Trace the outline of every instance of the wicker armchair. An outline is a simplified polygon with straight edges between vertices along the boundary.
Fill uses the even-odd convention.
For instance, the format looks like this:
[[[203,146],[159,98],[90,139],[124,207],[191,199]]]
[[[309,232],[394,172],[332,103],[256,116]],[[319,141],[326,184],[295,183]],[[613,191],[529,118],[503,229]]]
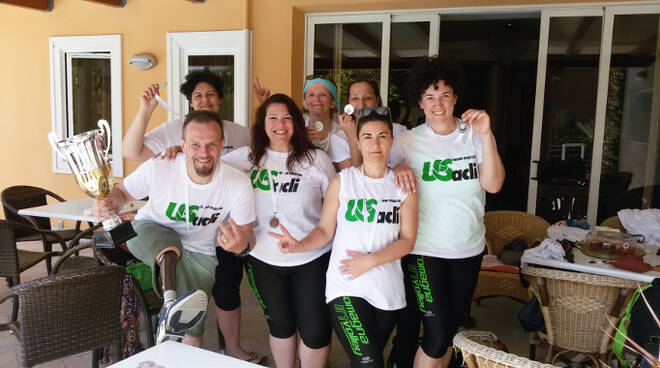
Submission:
[[[505,245],[517,238],[523,239],[529,246],[535,241],[541,241],[547,237],[547,228],[551,225],[542,218],[524,212],[514,211],[492,211],[485,214],[484,219],[486,230],[485,234],[488,254],[499,255]],[[506,296],[525,303],[529,300],[526,287],[522,284],[519,272],[505,272],[481,269],[478,281],[473,297],[478,303],[482,298],[496,296]]]
[[[57,252],[50,251],[38,252],[23,250],[17,248],[17,238],[16,233],[19,231],[25,234],[34,234],[48,236],[49,238],[56,239],[63,251],[67,251],[67,244],[58,234],[51,231],[43,230],[12,221],[0,220],[0,277],[5,277],[7,285],[11,288],[15,285],[20,284],[20,273],[34,266],[45,259],[49,259],[53,256],[61,255],[63,252],[55,251]],[[96,265],[92,257],[77,257],[62,264],[62,268],[67,270],[80,269]],[[11,319],[16,321],[18,312],[18,303],[15,301],[13,306]],[[77,241],[78,237],[73,239]],[[80,233],[81,236],[85,234]]]
[[[595,367],[599,366],[598,358],[605,361],[610,347],[614,329],[608,322],[606,315],[616,324],[624,311],[626,300],[637,287],[638,282],[614,277],[542,268],[524,267],[521,272],[530,279],[529,293],[535,296],[540,302],[546,328],[547,334],[531,333],[531,354],[535,351],[534,347],[540,344],[547,344],[546,362],[552,364],[566,352],[579,352],[589,357]]]
[[[499,342],[497,336],[490,332],[466,330],[458,333],[454,336],[453,343],[456,348],[460,349],[464,360],[468,368],[479,368],[483,367],[492,368],[512,368],[516,367],[525,368],[549,368],[554,366],[534,361],[496,349]]]
[[[62,197],[48,190],[31,186],[14,186],[4,189],[0,194],[0,200],[2,203],[6,219],[34,227],[39,229],[52,231],[50,220],[49,218],[36,217],[20,215],[17,213],[21,209],[45,205],[47,204],[47,196],[61,202],[65,201]],[[41,234],[19,230],[16,234],[16,242],[31,241],[35,240],[43,242],[44,252],[52,251],[52,244],[58,242],[58,239],[48,234]],[[58,230],[54,232],[66,241],[70,241],[80,233],[80,221],[77,221],[75,229]],[[46,260],[47,273],[51,274],[51,261],[49,256]]]
[[[601,222],[600,226],[605,227],[607,227],[620,230],[620,231],[625,233],[626,231],[617,215],[607,218]]]
[[[98,349],[111,344],[118,344],[121,336],[120,315],[122,282],[126,270],[120,267],[97,267],[91,269],[46,277],[12,287],[0,297],[0,303],[11,297],[18,297],[20,301],[18,320],[0,325],[0,330],[12,330],[20,340],[22,348],[22,367],[30,367],[45,362],[94,349],[93,366],[98,367]]]

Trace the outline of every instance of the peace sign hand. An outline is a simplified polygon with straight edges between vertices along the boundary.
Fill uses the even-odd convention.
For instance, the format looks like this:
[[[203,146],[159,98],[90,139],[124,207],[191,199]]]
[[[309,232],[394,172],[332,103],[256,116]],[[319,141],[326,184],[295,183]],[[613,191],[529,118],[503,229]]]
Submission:
[[[285,225],[280,224],[279,227],[283,234],[280,234],[272,232],[268,232],[268,236],[269,235],[279,240],[277,245],[282,253],[296,253],[302,251],[302,244],[291,235],[284,226]]]
[[[260,104],[262,103],[270,97],[271,93],[269,89],[269,88],[261,86],[259,81],[257,77],[256,76],[253,82],[253,90]]]

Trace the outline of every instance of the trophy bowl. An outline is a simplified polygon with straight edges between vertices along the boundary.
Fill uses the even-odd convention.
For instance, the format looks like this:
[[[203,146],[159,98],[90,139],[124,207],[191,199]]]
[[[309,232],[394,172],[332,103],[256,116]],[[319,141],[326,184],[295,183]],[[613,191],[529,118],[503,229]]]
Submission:
[[[66,139],[58,141],[55,132],[48,133],[48,139],[53,147],[66,161],[72,172],[80,189],[92,198],[101,199],[108,195],[112,189],[114,178],[111,168],[109,157],[109,149],[111,141],[110,127],[106,120],[98,120],[99,129],[82,133]],[[104,231],[98,231],[94,233],[97,246],[104,247],[112,247],[136,236],[130,222],[122,222],[118,215],[114,215],[103,222]]]

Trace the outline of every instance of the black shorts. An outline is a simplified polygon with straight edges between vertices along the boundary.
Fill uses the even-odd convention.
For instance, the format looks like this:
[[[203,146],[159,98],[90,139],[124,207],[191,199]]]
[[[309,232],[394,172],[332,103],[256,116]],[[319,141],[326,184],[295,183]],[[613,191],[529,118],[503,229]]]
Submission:
[[[402,264],[406,292],[407,306],[398,321],[406,321],[397,327],[397,363],[402,367],[410,367],[412,362],[419,332],[419,321],[423,322],[424,334],[421,346],[425,354],[433,358],[440,358],[445,354],[448,348],[452,346],[452,341],[470,305],[477,282],[483,254],[463,259],[451,259],[414,255],[410,254],[402,258]]]
[[[244,259],[236,256],[232,253],[226,251],[220,247],[216,247],[216,253],[218,260],[218,264],[215,271],[215,281],[212,292],[215,302],[217,307],[223,310],[228,311],[234,310],[240,306],[240,286],[243,276],[243,269]]]
[[[308,347],[314,349],[325,347],[330,343],[332,331],[328,309],[325,303],[325,282],[330,253],[329,252],[314,260],[300,266],[286,267],[274,266],[263,262],[251,256],[246,257],[245,269],[248,279],[258,301],[263,309],[272,336],[277,338],[284,339],[291,337],[298,331],[304,344]]]
[[[328,303],[333,327],[349,358],[352,368],[368,367],[379,368],[384,368],[383,350],[395,325],[396,311],[388,311],[379,309],[371,305],[364,298],[344,296],[334,299]]]

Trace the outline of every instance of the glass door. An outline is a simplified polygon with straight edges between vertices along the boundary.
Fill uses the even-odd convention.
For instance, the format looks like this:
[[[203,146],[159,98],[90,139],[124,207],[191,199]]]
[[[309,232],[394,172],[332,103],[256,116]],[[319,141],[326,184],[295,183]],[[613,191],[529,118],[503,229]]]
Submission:
[[[660,165],[658,161],[658,137],[660,93],[660,75],[658,68],[660,19],[660,6],[638,7],[629,6],[606,8],[605,15],[606,25],[611,28],[611,46],[607,87],[607,99],[604,111],[604,125],[602,129],[602,154],[597,196],[589,199],[598,204],[594,210],[598,223],[609,217],[617,215],[618,210],[626,208],[660,208]]]
[[[658,205],[658,130],[658,89],[660,78],[656,72],[658,48],[658,6],[628,6],[589,10],[547,11],[542,15],[530,177],[528,197],[528,211],[553,222],[564,219],[586,218],[590,224],[597,224],[622,208],[641,208]]]
[[[541,23],[541,35],[537,81],[537,90],[532,151],[531,177],[528,204],[530,211],[552,223],[562,219],[586,217],[595,123],[603,18],[601,9],[594,12],[572,12],[568,15],[543,13]]]

